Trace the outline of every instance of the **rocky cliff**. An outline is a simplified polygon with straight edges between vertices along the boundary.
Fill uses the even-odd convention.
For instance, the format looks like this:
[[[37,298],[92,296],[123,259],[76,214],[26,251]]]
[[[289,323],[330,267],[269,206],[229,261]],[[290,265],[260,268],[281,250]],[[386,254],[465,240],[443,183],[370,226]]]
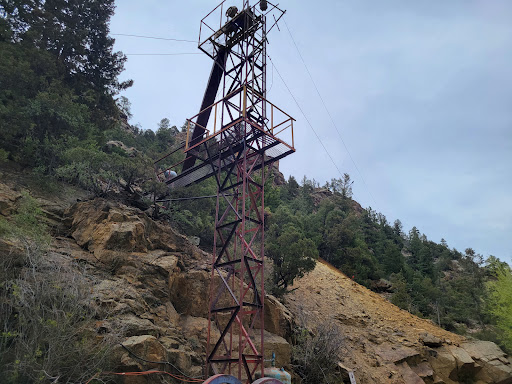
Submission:
[[[98,198],[75,202],[54,196],[41,196],[40,201],[52,228],[53,240],[50,252],[61,260],[79,261],[95,277],[91,282],[92,303],[108,315],[96,321],[93,328],[98,339],[115,332],[120,338],[120,345],[115,347],[113,357],[118,372],[169,367],[194,378],[202,375],[207,338],[207,304],[210,256],[189,242],[187,238],[163,223],[156,222],[139,210],[119,203]],[[345,372],[353,371],[358,383],[512,383],[511,361],[494,343],[469,340],[445,331],[394,306],[378,295],[360,286],[326,263],[319,262],[315,270],[295,283],[293,292],[286,297],[284,304],[269,295],[265,302],[266,352],[276,351],[278,365],[290,369],[291,349],[294,328],[299,323],[313,332],[325,320],[337,325],[344,339],[344,347],[339,352],[339,368]],[[7,217],[15,211],[20,195],[8,181],[0,184],[0,214]],[[125,383],[147,383],[144,377],[126,377]],[[0,240],[2,252],[9,252],[11,244]]]

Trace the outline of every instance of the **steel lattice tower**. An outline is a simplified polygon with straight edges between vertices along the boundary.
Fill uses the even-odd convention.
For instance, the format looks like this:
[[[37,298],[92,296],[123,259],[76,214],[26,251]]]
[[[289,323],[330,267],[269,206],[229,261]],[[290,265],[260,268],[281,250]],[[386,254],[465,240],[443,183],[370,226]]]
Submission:
[[[187,121],[187,140],[182,146],[187,158],[167,169],[174,169],[179,174],[174,178],[166,181],[172,188],[183,187],[213,176],[217,184],[216,216],[210,290],[206,377],[212,373],[226,373],[251,382],[258,370],[263,377],[264,363],[264,222],[265,218],[264,187],[272,163],[294,152],[293,131],[294,119],[266,99],[267,36],[285,12],[266,0],[252,6],[244,0],[242,9],[227,8],[224,1],[220,4],[201,21],[199,48],[214,61],[199,113]]]

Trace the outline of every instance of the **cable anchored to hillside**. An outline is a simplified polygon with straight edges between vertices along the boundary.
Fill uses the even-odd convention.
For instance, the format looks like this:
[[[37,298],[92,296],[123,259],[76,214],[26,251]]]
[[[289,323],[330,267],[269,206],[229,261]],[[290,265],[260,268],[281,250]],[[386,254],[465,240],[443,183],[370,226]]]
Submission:
[[[302,108],[288,86],[280,72],[270,56],[267,55],[272,63],[274,68],[291,96],[308,124],[331,161],[342,178],[343,174],[335,162],[333,158],[322,141],[320,137],[309,120]]]
[[[119,376],[131,377],[136,376],[144,376],[158,374],[163,375],[167,375],[173,378],[182,382],[191,383],[201,383],[205,380],[201,379],[193,379],[170,373],[165,371],[155,370],[150,370],[148,371],[124,372],[101,372],[96,374],[87,381],[86,384],[90,383],[94,380],[98,379],[99,376],[112,376],[110,375]]]
[[[303,57],[297,44],[285,20],[283,20],[292,41],[306,70],[323,105],[336,131],[341,141],[360,177],[368,193],[373,201],[377,205],[376,201],[373,196],[362,174],[346,144],[328,108],[327,107],[323,97],[322,96]]]
[[[163,364],[168,365],[172,367],[180,373],[182,378],[191,379],[193,380],[200,379],[200,377],[192,377],[184,373],[177,367],[171,363],[167,361],[154,361],[145,359],[141,357],[136,354],[131,350],[121,343],[118,344],[124,349],[131,355],[137,359],[144,362],[154,364]]]

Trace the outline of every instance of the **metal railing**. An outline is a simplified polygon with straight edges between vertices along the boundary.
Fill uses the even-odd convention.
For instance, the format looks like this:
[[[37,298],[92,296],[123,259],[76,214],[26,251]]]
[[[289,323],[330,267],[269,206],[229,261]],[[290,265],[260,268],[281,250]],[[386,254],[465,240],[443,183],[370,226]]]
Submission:
[[[294,123],[295,119],[251,88],[245,85],[201,111],[191,118],[186,120],[186,129],[187,135],[186,139],[185,152],[190,150],[220,134],[222,132],[230,128],[242,119],[246,121],[254,127],[261,130],[266,134],[279,141],[294,151]],[[213,120],[210,119],[209,128],[201,125],[197,123],[197,118],[202,114],[209,111],[213,113]],[[192,144],[191,139],[193,131],[198,128],[205,130],[202,139]],[[223,126],[223,114],[229,115],[231,122]],[[266,114],[263,108],[270,109],[270,119],[266,118]],[[252,115],[253,113],[259,115],[256,120]],[[236,102],[231,101],[237,98]]]

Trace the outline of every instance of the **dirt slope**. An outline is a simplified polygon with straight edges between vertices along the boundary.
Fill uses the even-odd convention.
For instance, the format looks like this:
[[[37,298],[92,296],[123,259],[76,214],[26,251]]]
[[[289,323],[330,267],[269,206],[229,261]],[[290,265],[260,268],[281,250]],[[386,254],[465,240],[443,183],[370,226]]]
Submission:
[[[439,328],[430,321],[418,318],[392,304],[377,294],[356,283],[326,262],[318,262],[315,270],[297,281],[293,287],[294,291],[286,297],[286,305],[307,327],[314,330],[317,326],[327,321],[338,325],[345,339],[345,350],[340,351],[340,360],[344,366],[354,371],[358,383],[438,383],[473,382],[511,382],[510,364],[505,364],[503,374],[492,378],[484,378],[480,356],[468,356],[469,345],[478,344],[477,350],[482,351],[493,343],[481,342],[471,342],[462,337]],[[502,358],[504,364],[509,362]]]
[[[448,339],[454,342],[459,343],[463,341],[463,337],[444,330],[434,325],[431,321],[419,318],[397,307],[376,293],[355,282],[327,262],[321,260],[313,271],[301,279],[297,280],[292,289],[296,289],[287,299],[287,304],[294,309],[302,305],[304,310],[308,313],[307,319],[309,326],[316,326],[325,320],[326,316],[335,318],[343,325],[361,330],[361,326],[371,329],[387,328],[399,333],[403,333],[405,338],[414,339],[419,332],[427,332],[441,339]]]

